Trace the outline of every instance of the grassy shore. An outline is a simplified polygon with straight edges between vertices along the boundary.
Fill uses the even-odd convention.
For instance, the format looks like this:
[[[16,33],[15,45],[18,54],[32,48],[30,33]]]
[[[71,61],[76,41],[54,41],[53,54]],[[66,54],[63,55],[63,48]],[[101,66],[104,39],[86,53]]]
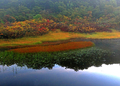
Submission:
[[[82,37],[93,39],[113,39],[120,38],[120,32],[116,30],[112,30],[112,32],[98,32],[91,34],[82,34],[81,33]]]
[[[33,45],[40,44],[44,41],[51,41],[66,40],[72,38],[81,38],[96,39],[109,39],[120,38],[120,32],[115,30],[112,30],[112,32],[98,32],[89,34],[87,33],[81,33],[67,32],[63,32],[59,30],[55,30],[57,31],[51,31],[47,34],[41,36],[31,37],[26,37],[15,39],[0,39],[0,46],[11,46],[26,45]]]

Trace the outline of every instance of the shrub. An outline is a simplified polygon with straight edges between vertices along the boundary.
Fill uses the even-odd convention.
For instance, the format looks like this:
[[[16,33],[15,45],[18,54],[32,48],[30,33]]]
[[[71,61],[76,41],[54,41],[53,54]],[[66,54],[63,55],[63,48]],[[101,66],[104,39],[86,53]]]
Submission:
[[[38,15],[33,16],[33,19],[39,20],[37,19],[42,19],[42,16],[40,14],[36,14]]]

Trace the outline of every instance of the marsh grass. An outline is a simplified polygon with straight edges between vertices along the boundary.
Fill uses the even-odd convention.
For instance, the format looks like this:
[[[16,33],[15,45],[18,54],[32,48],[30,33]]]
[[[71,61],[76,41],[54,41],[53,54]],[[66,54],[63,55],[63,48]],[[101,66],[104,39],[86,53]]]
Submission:
[[[47,34],[41,36],[31,37],[26,37],[14,39],[0,39],[0,46],[11,46],[24,45],[28,45],[39,44],[43,42],[44,41],[53,41],[66,40],[72,38],[81,38],[96,39],[109,39],[120,38],[120,32],[116,30],[112,30],[112,32],[97,32],[88,34],[86,33],[81,33],[67,32],[63,32],[59,30],[58,29],[56,33],[56,31],[51,31]]]
[[[91,39],[113,39],[120,38],[120,32],[116,30],[113,30],[112,28],[112,32],[98,32],[90,34],[82,34],[83,37]]]

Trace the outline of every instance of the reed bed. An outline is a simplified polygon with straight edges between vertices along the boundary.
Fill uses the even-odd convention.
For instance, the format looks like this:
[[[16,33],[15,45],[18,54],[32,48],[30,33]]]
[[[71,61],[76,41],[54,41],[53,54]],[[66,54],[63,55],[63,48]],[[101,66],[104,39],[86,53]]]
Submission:
[[[31,47],[20,48],[8,50],[11,51],[12,51],[20,53],[31,53],[44,52],[53,52],[62,51],[71,50],[83,48],[90,47],[94,45],[95,44],[89,41],[81,41],[77,42],[70,42],[56,45],[52,45],[42,46],[39,45]]]

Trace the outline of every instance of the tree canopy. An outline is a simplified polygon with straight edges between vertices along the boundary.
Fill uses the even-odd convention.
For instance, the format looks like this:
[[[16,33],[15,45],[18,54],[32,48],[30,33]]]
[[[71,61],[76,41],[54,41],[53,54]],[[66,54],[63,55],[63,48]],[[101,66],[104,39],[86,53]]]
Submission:
[[[0,21],[3,22],[9,21],[10,22],[14,22],[14,20],[9,19],[12,17],[13,17],[17,20],[15,21],[22,21],[31,19],[35,18],[35,16],[39,14],[43,17],[48,18],[55,17],[59,17],[59,15],[71,17],[69,18],[75,18],[79,16],[79,17],[84,18],[86,15],[88,19],[89,18],[91,17],[91,19],[89,20],[95,21],[101,18],[103,18],[107,20],[110,19],[114,18],[114,22],[115,22],[119,21],[120,7],[120,0],[0,0]],[[6,15],[9,15],[10,17],[10,18],[6,18]]]

